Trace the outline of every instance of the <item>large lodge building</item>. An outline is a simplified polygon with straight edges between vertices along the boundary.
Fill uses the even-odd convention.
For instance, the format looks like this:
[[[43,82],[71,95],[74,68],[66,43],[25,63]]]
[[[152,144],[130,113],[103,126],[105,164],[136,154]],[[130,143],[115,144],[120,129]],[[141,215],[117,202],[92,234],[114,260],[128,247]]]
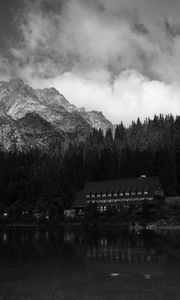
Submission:
[[[96,203],[99,212],[104,212],[109,208],[107,207],[115,208],[120,211],[123,208],[128,208],[132,203],[136,208],[141,207],[145,200],[150,204],[154,204],[159,200],[164,198],[164,193],[163,188],[158,178],[159,177],[147,177],[143,175],[138,178],[132,178],[117,180],[105,181],[95,182],[91,182],[87,183],[82,194],[81,198],[77,199],[72,207],[77,211],[82,211],[91,203]]]

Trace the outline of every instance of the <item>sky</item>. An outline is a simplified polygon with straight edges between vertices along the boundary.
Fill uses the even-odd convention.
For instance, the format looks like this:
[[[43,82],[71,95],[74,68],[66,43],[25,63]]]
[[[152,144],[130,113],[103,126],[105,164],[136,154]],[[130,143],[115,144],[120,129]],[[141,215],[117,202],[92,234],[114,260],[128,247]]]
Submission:
[[[114,123],[123,122],[126,126],[139,117],[142,121],[147,117],[152,117],[158,113],[180,115],[180,0],[175,0],[50,0],[0,0],[0,81],[18,77],[34,88],[54,87],[72,103],[79,107],[84,107],[88,110],[101,110],[107,118]]]

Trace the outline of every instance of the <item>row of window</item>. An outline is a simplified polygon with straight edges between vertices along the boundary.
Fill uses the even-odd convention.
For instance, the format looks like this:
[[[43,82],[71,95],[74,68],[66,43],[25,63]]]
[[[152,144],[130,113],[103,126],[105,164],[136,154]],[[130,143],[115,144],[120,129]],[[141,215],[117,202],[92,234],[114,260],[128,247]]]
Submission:
[[[119,206],[121,205],[116,206],[116,208],[119,212],[122,208],[129,208],[130,207],[129,204],[125,204],[123,205]],[[108,208],[107,206],[99,206],[97,207],[100,212],[106,212]],[[141,206],[137,205],[136,204],[136,208],[139,208]]]
[[[86,198],[100,198],[111,197],[124,196],[128,196],[143,195],[141,194],[146,195],[148,195],[148,191],[139,191],[135,192],[128,192],[122,193],[124,192],[116,193],[101,193],[103,194],[95,193],[91,193],[86,195]]]
[[[153,200],[153,197],[142,197],[140,198],[128,198],[118,199],[114,199],[98,200],[87,200],[87,203],[91,203],[89,202],[94,203],[118,203],[125,202],[140,201],[149,200],[149,201]]]

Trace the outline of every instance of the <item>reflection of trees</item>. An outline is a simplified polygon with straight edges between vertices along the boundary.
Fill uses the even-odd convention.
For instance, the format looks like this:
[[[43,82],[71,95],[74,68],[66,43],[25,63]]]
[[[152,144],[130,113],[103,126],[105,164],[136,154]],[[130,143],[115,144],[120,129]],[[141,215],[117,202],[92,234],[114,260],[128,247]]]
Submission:
[[[4,264],[5,260],[8,264],[12,262],[17,264],[24,263],[40,263],[46,261],[58,260],[62,261],[64,259],[69,256],[69,253],[71,246],[67,247],[65,251],[64,250],[65,245],[64,244],[63,233],[61,230],[55,231],[57,230],[42,228],[19,229],[8,229],[0,231],[0,264]],[[6,234],[6,240],[3,238]]]

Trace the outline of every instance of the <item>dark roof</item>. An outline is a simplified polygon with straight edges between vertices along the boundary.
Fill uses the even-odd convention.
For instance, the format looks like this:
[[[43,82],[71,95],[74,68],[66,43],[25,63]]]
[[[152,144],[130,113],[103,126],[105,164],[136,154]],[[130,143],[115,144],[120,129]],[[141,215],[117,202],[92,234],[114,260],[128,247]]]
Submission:
[[[165,201],[166,199],[166,202],[171,203],[176,202],[180,202],[180,196],[168,196],[170,197],[166,197]]]
[[[84,194],[89,194],[94,193],[92,194],[101,193],[110,193],[127,192],[144,191],[148,191],[149,194],[154,194],[156,190],[161,189],[162,189],[162,187],[158,177],[140,177],[138,178],[131,178],[116,180],[105,181],[91,182],[87,183],[84,189]]]
[[[86,206],[85,199],[86,195],[90,194],[111,193],[131,192],[142,191],[142,192],[146,191],[148,192],[148,196],[153,196],[155,195],[155,191],[159,190],[163,190],[163,189],[158,177],[140,177],[138,178],[131,178],[115,180],[104,181],[88,182],[85,186],[84,190],[80,193],[77,196],[73,204],[72,208],[79,207],[84,207]]]
[[[72,208],[85,207],[86,205],[85,201],[84,200],[84,192],[83,191],[78,193],[74,202],[72,206]]]

